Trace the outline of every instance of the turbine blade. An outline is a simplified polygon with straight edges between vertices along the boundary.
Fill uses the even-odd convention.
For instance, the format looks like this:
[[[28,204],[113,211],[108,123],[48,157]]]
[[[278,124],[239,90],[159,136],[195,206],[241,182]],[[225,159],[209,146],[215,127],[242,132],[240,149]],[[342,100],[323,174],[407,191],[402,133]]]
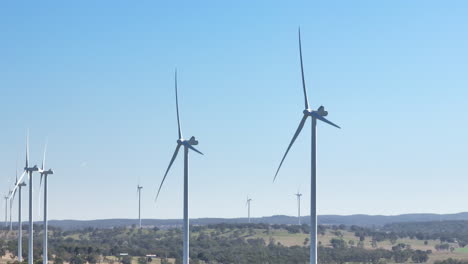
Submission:
[[[202,155],[204,155],[204,154],[195,148],[187,142],[186,141],[182,144],[190,149]]]
[[[40,175],[40,181],[38,197],[38,207],[37,205],[38,211],[38,215],[40,218],[41,214],[41,199],[42,187],[42,183],[44,175],[42,172]]]
[[[275,181],[275,180],[282,165],[290,149],[300,133],[302,129],[303,128],[308,116],[306,115],[304,115],[289,145],[283,157],[277,170],[273,181]]]
[[[18,186],[21,182],[23,178],[26,173],[26,172],[25,170],[21,176],[20,175],[19,181],[17,181],[13,190],[15,192],[18,187]]]
[[[180,122],[179,113],[178,98],[178,94],[177,77],[177,68],[175,71],[175,86],[176,104],[177,119],[178,125],[178,133],[179,139],[182,139],[182,135]]]
[[[16,180],[15,184],[17,184],[18,180],[18,160],[16,160],[15,174],[15,178]]]
[[[156,196],[155,201],[156,202],[159,195],[161,189],[168,173],[173,163],[176,158],[181,145],[179,144],[178,144],[172,157],[168,167],[165,173],[162,181],[160,185]]]
[[[332,122],[328,120],[322,116],[321,116],[318,114],[314,112],[313,114],[312,112],[313,117],[322,121],[337,128],[341,129],[342,128]]]
[[[26,150],[26,155],[25,168],[28,168],[29,166],[29,131],[28,129],[27,134]]]
[[[306,88],[305,81],[303,65],[302,52],[301,42],[301,38],[300,27],[299,29],[299,43],[300,59],[301,69],[302,81],[303,89],[305,104],[305,109],[309,109],[309,105],[308,101]]]
[[[44,150],[42,163],[41,167],[42,165],[41,170],[44,171],[45,169],[46,154],[47,148],[47,139],[45,145]]]

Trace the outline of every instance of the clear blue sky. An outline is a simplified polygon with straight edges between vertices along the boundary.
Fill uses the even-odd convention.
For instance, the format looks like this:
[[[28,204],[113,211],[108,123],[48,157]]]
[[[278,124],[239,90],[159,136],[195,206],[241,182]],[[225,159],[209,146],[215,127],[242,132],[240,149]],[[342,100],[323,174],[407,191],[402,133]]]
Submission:
[[[294,193],[299,189],[303,194],[303,214],[309,214],[309,178],[310,124],[306,127],[284,164],[276,182],[272,183],[275,170],[300,120],[303,108],[296,27],[302,28],[305,70],[311,104],[315,107],[323,104],[329,112],[329,118],[344,128],[340,130],[320,124],[318,152],[318,210],[320,214],[392,214],[422,212],[445,213],[468,211],[465,201],[468,197],[468,119],[466,110],[468,98],[468,16],[468,3],[464,1],[341,1],[202,1],[170,2],[152,1],[2,2],[0,8],[0,119],[2,126],[0,141],[1,192],[5,192],[13,183],[16,159],[23,166],[26,129],[30,129],[32,163],[40,163],[45,137],[49,139],[48,163],[57,173],[50,177],[50,219],[132,218],[137,216],[136,184],[143,184],[143,217],[148,218],[182,218],[182,155],[178,159],[165,184],[158,203],[153,203],[157,188],[176,145],[177,136],[173,82],[174,67],[179,68],[180,108],[184,135],[197,137],[205,156],[191,155],[191,217],[238,217],[246,215],[245,199],[248,194],[253,198],[251,215],[296,214]]]

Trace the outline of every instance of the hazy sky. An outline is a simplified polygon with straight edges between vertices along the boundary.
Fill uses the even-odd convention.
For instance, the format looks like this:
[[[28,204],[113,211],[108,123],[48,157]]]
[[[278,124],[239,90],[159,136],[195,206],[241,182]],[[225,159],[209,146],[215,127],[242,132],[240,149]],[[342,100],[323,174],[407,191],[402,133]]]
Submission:
[[[252,196],[252,216],[296,213],[295,191],[303,192],[303,214],[309,214],[310,180],[310,123],[306,126],[286,160],[276,182],[272,181],[277,166],[302,116],[303,105],[296,29],[301,25],[306,78],[312,107],[325,106],[331,120],[342,126],[341,131],[322,124],[318,125],[318,214],[392,214],[422,212],[443,213],[467,211],[468,187],[468,118],[467,114],[468,88],[468,1],[341,1],[131,1],[42,1],[38,2],[4,1],[0,7],[0,119],[2,126],[0,141],[1,193],[13,185],[16,159],[23,167],[26,131],[30,129],[31,161],[39,165],[46,136],[49,141],[48,165],[56,171],[49,181],[50,219],[137,218],[137,183],[143,184],[143,218],[182,218],[183,156],[179,156],[166,181],[157,204],[153,202],[157,189],[176,145],[177,133],[173,84],[174,67],[178,67],[181,120],[185,137],[196,136],[204,156],[190,154],[190,217],[246,217],[245,196]],[[35,196],[39,186],[38,174],[35,178]],[[27,212],[26,198],[23,209]]]

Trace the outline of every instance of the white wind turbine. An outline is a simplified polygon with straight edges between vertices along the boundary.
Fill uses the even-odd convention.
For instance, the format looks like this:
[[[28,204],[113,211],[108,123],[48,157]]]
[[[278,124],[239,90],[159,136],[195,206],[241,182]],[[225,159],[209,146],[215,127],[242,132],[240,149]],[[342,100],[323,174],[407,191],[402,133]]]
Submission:
[[[40,189],[42,184],[42,180],[44,180],[44,199],[43,226],[43,263],[46,264],[48,263],[48,221],[47,217],[48,203],[47,197],[48,199],[48,175],[50,175],[54,174],[53,169],[45,170],[46,152],[47,148],[47,144],[46,143],[44,150],[43,158],[41,168],[39,169],[40,177],[41,175],[40,182]]]
[[[138,199],[138,214],[139,222],[139,226],[140,230],[142,228],[141,219],[141,189],[144,187],[139,185],[137,185]]]
[[[18,203],[19,201],[18,208],[18,252],[17,254],[18,258],[18,262],[22,262],[22,193],[21,191],[22,187],[26,186],[25,182],[20,182],[22,179],[26,171],[24,171],[22,175],[20,176],[20,180],[19,182],[18,178],[16,174],[16,181],[15,186],[13,190],[11,199],[14,200],[15,194],[16,196],[16,191],[18,191]]]
[[[294,194],[297,198],[298,208],[298,224],[301,225],[301,212],[300,214],[301,210],[301,198],[302,194],[299,193],[299,190],[298,193]]]
[[[251,203],[252,199],[248,197],[247,196],[246,205],[248,208],[248,223],[252,222],[251,221],[250,214]]]
[[[18,262],[22,263],[22,193],[21,191],[22,187],[26,186],[26,183],[22,182],[17,185],[18,186],[17,191],[18,189],[18,201],[19,205],[18,206],[18,252],[17,254],[18,258]]]
[[[156,198],[157,201],[161,188],[172,165],[176,157],[181,146],[185,147],[184,148],[184,209],[183,213],[184,217],[183,230],[183,264],[189,264],[189,206],[188,200],[189,168],[189,163],[188,156],[189,150],[192,150],[199,154],[204,155],[192,146],[198,145],[198,141],[193,136],[188,140],[184,139],[182,135],[180,122],[179,115],[178,100],[177,85],[177,71],[175,71],[175,84],[176,106],[178,129],[178,136],[177,145],[168,167],[165,173],[162,181],[159,187]]]
[[[8,227],[8,205],[9,195],[5,195],[4,197],[5,201],[5,227]]]
[[[275,180],[281,167],[281,166],[291,147],[300,133],[308,117],[311,117],[311,192],[311,196],[310,239],[310,264],[317,264],[317,222],[316,199],[316,131],[317,119],[335,127],[340,128],[339,126],[331,122],[324,117],[329,113],[321,106],[316,110],[312,110],[309,105],[307,95],[303,66],[302,55],[301,41],[300,28],[299,30],[299,43],[300,59],[302,80],[305,106],[302,119],[284,155],[276,172],[274,179]]]
[[[13,199],[11,197],[13,193],[10,189],[8,196],[9,196],[9,224],[9,231],[12,231],[12,215]]]
[[[14,191],[18,188],[25,174],[28,174],[29,184],[29,222],[28,231],[29,235],[28,248],[28,264],[33,264],[34,260],[33,259],[33,194],[32,196],[33,190],[33,173],[39,170],[36,165],[30,168],[29,159],[29,133],[27,137],[26,148],[26,157],[24,171],[20,178],[17,182],[15,186]]]

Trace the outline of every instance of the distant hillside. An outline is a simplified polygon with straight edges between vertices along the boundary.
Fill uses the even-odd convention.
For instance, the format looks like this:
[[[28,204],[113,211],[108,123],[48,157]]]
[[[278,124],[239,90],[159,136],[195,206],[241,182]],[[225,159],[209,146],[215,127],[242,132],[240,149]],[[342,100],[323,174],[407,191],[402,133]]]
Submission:
[[[342,224],[346,225],[371,226],[382,226],[393,223],[420,222],[424,222],[452,220],[468,220],[468,213],[464,213],[437,215],[439,214],[408,214],[391,216],[373,215],[350,215],[346,216],[334,215],[322,215],[318,217],[319,224],[326,225],[337,225]],[[137,223],[137,219],[103,219],[99,220],[53,220],[49,221],[49,225],[59,227],[65,230],[80,229],[88,227],[99,228],[109,228],[123,226],[130,226]],[[282,215],[257,218],[252,218],[252,223],[283,224],[297,224],[297,217],[286,216]],[[222,223],[248,223],[247,218],[200,218],[191,220],[191,225],[202,225]],[[160,228],[168,228],[182,225],[182,219],[142,219],[143,225],[148,227],[157,226]],[[310,218],[307,216],[301,218],[302,223],[308,223]]]
[[[448,221],[443,221],[421,222],[405,222],[388,224],[383,227],[382,230],[395,232],[400,233],[411,233],[415,234],[419,233],[427,235],[438,235],[442,234],[446,235],[451,234],[451,237],[458,237],[464,234],[468,234],[468,220],[450,220]]]
[[[458,220],[468,220],[468,212],[461,212],[463,213],[449,214],[405,214],[392,216],[374,215],[351,215],[347,216],[331,215],[327,215],[319,216],[319,224],[335,225],[342,224],[348,225],[369,226],[382,226],[388,224],[394,223],[411,222],[431,222],[435,221]]]

